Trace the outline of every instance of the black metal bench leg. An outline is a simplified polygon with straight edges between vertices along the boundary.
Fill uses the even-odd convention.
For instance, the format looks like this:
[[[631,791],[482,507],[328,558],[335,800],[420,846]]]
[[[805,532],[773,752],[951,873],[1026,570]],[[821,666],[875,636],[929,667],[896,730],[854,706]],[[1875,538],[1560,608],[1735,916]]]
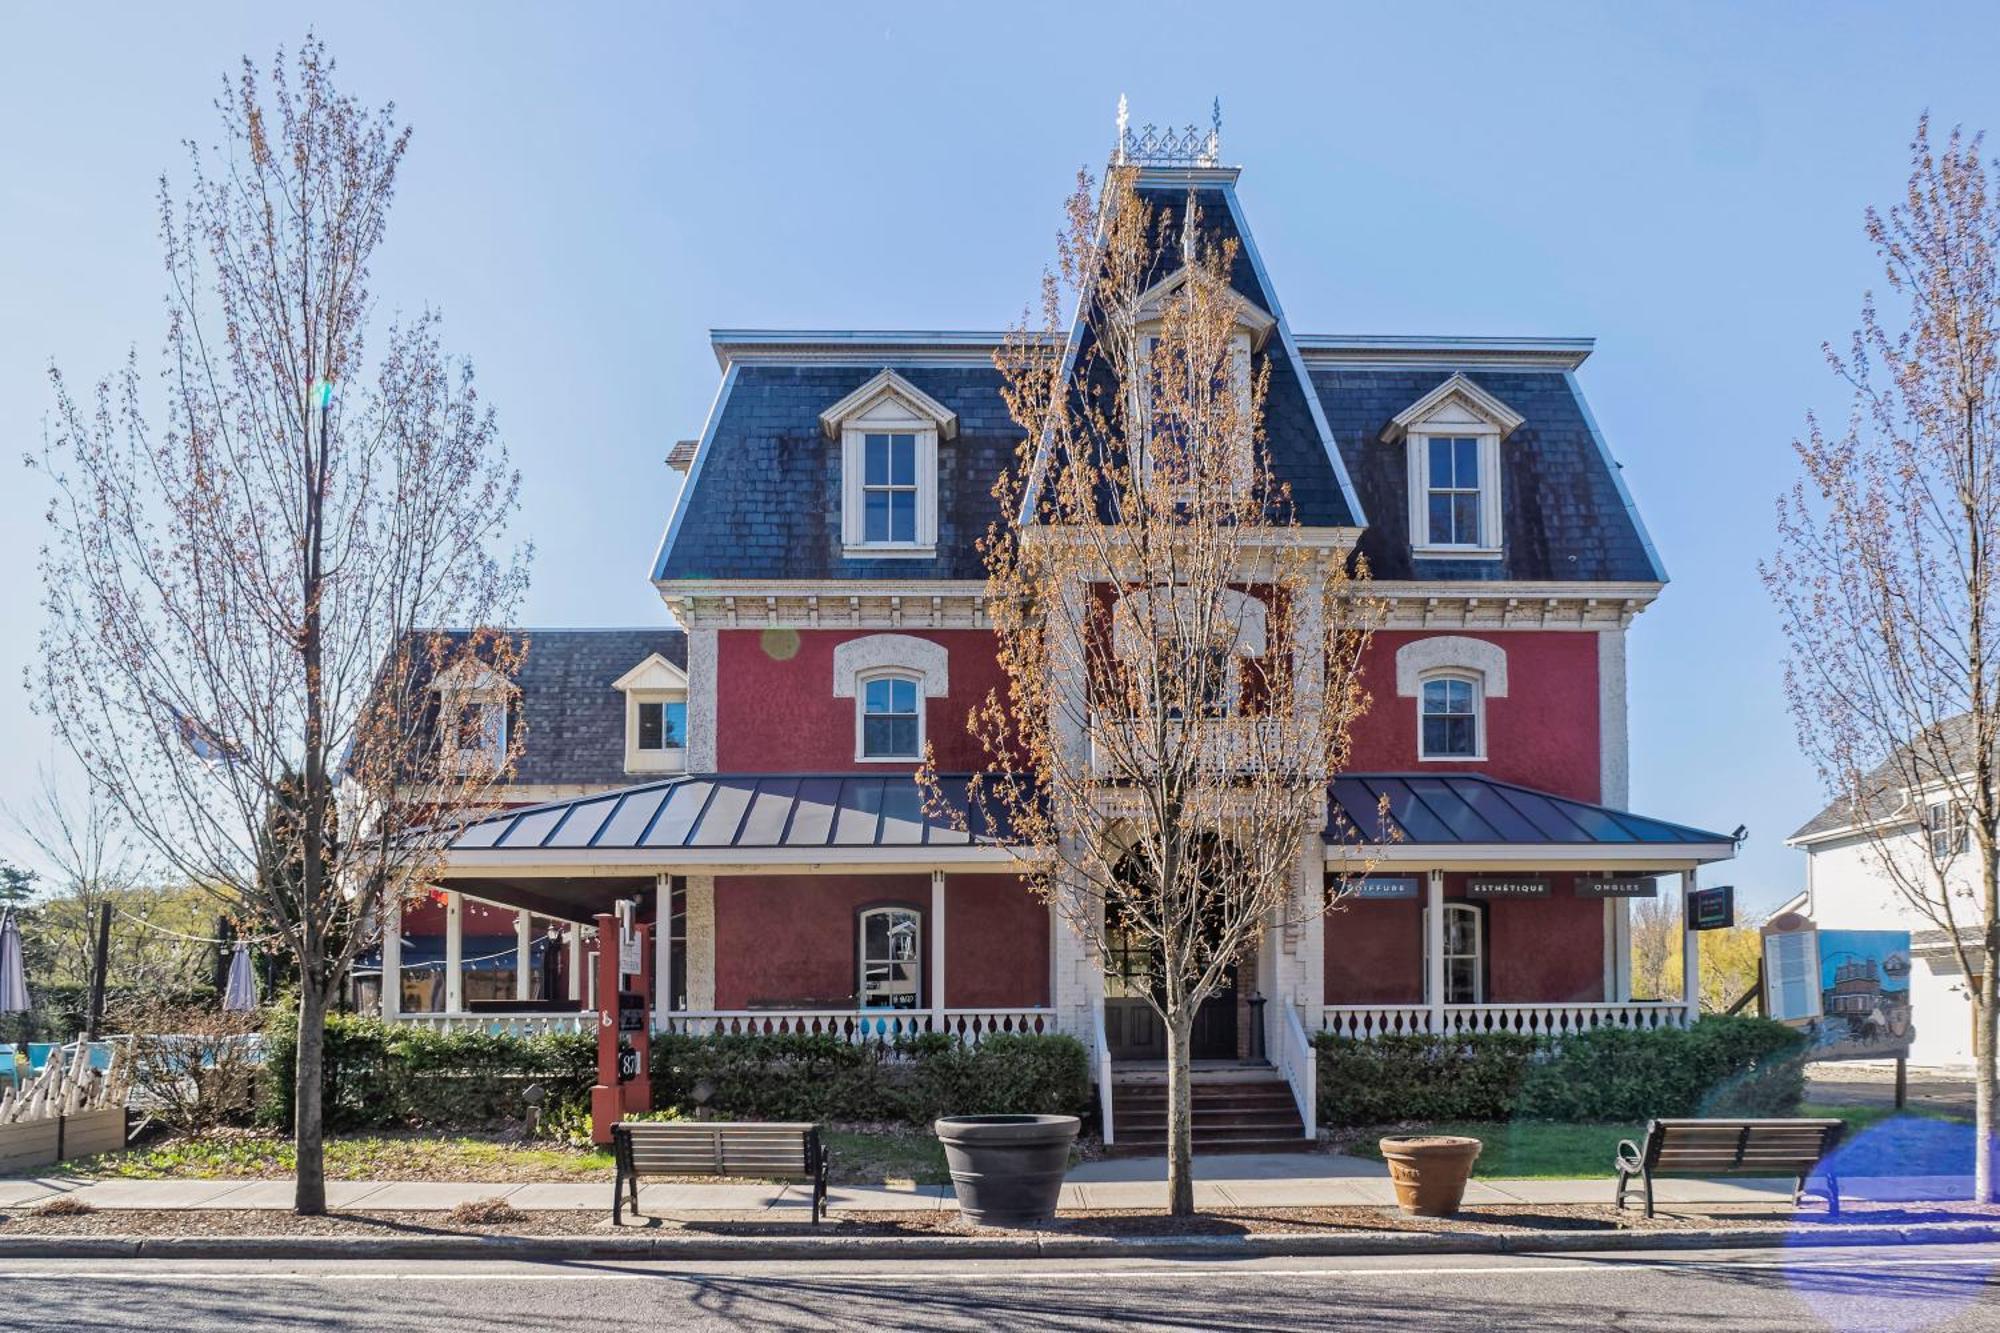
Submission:
[[[1655,1217],[1655,1203],[1653,1181],[1650,1171],[1644,1171],[1643,1176],[1645,1205],[1644,1216],[1649,1220]]]
[[[1622,1211],[1625,1204],[1629,1174],[1622,1166],[1617,1172],[1617,1184],[1614,1202],[1615,1208]]]
[[[622,1203],[625,1184],[625,1176],[621,1159],[615,1166],[614,1183],[613,1216],[614,1228],[622,1224]]]

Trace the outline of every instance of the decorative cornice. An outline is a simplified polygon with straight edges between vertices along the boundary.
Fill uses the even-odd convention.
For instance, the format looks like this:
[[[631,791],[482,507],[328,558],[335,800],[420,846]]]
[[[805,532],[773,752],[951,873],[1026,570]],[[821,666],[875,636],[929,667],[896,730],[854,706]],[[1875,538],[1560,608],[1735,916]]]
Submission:
[[[1650,583],[1428,583],[1421,581],[1375,581],[1354,586],[1385,602],[1385,629],[1596,630],[1624,627],[1657,597],[1663,585]]]
[[[1496,367],[1575,370],[1593,353],[1595,340],[1587,337],[1558,338],[1454,337],[1449,336],[1308,334],[1296,336],[1301,353],[1309,363],[1333,362],[1363,366],[1471,368]]]
[[[792,330],[719,328],[710,330],[711,347],[719,366],[758,362],[917,366],[930,365],[991,365],[993,356],[1014,335],[996,330]],[[1297,334],[1292,337],[1303,359],[1312,364],[1342,364],[1358,368],[1525,369],[1574,371],[1594,352],[1594,338],[1527,338],[1409,335]]]

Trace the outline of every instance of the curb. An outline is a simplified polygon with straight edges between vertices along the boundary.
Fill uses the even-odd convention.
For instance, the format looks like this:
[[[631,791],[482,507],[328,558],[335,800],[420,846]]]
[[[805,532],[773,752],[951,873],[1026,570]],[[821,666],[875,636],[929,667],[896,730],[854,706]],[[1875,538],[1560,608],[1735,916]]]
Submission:
[[[902,1259],[1148,1258],[1222,1260],[1406,1255],[1596,1253],[1725,1249],[2000,1243],[2000,1223],[1939,1223],[1910,1226],[1815,1224],[1802,1229],[1740,1228],[1660,1232],[1577,1232],[1495,1235],[1412,1232],[1345,1236],[1279,1235],[1110,1238],[1041,1234],[1020,1236],[800,1237],[658,1237],[414,1236],[390,1238],[330,1236],[266,1237],[70,1237],[53,1235],[0,1237],[0,1260],[94,1258],[354,1260],[365,1259],[510,1260],[839,1261]]]

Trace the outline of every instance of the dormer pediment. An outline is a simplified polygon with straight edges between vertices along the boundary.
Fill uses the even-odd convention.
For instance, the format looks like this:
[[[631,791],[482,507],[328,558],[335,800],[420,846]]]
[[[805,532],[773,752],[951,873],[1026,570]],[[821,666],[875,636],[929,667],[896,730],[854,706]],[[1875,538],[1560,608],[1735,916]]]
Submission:
[[[957,432],[957,415],[892,370],[886,369],[819,415],[821,429],[829,439],[838,439],[844,428],[871,427],[907,429],[921,427],[935,429],[941,439],[953,439]]]
[[[1497,431],[1502,440],[1525,423],[1525,418],[1501,400],[1475,383],[1462,372],[1455,373],[1390,420],[1379,437],[1386,443],[1395,443],[1419,427],[1464,427]]]
[[[684,691],[687,687],[687,677],[684,671],[658,653],[654,653],[620,677],[613,685],[614,689],[630,693],[640,691]]]
[[[1276,326],[1276,319],[1256,303],[1233,289],[1226,293],[1235,310],[1236,323],[1250,335],[1253,348],[1261,350],[1265,341]],[[1190,270],[1183,266],[1144,292],[1138,301],[1138,324],[1143,325],[1160,320],[1169,301],[1185,284]]]

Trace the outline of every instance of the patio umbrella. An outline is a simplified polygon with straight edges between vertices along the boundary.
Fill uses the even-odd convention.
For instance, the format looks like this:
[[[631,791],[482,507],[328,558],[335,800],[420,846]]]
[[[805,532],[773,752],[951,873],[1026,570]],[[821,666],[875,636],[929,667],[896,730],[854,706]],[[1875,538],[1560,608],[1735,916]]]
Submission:
[[[256,992],[247,943],[238,941],[230,965],[223,1003],[224,1012],[246,1012],[256,1009]]]
[[[25,969],[18,923],[13,913],[0,914],[0,1013],[26,1012],[30,1005],[25,979]]]

